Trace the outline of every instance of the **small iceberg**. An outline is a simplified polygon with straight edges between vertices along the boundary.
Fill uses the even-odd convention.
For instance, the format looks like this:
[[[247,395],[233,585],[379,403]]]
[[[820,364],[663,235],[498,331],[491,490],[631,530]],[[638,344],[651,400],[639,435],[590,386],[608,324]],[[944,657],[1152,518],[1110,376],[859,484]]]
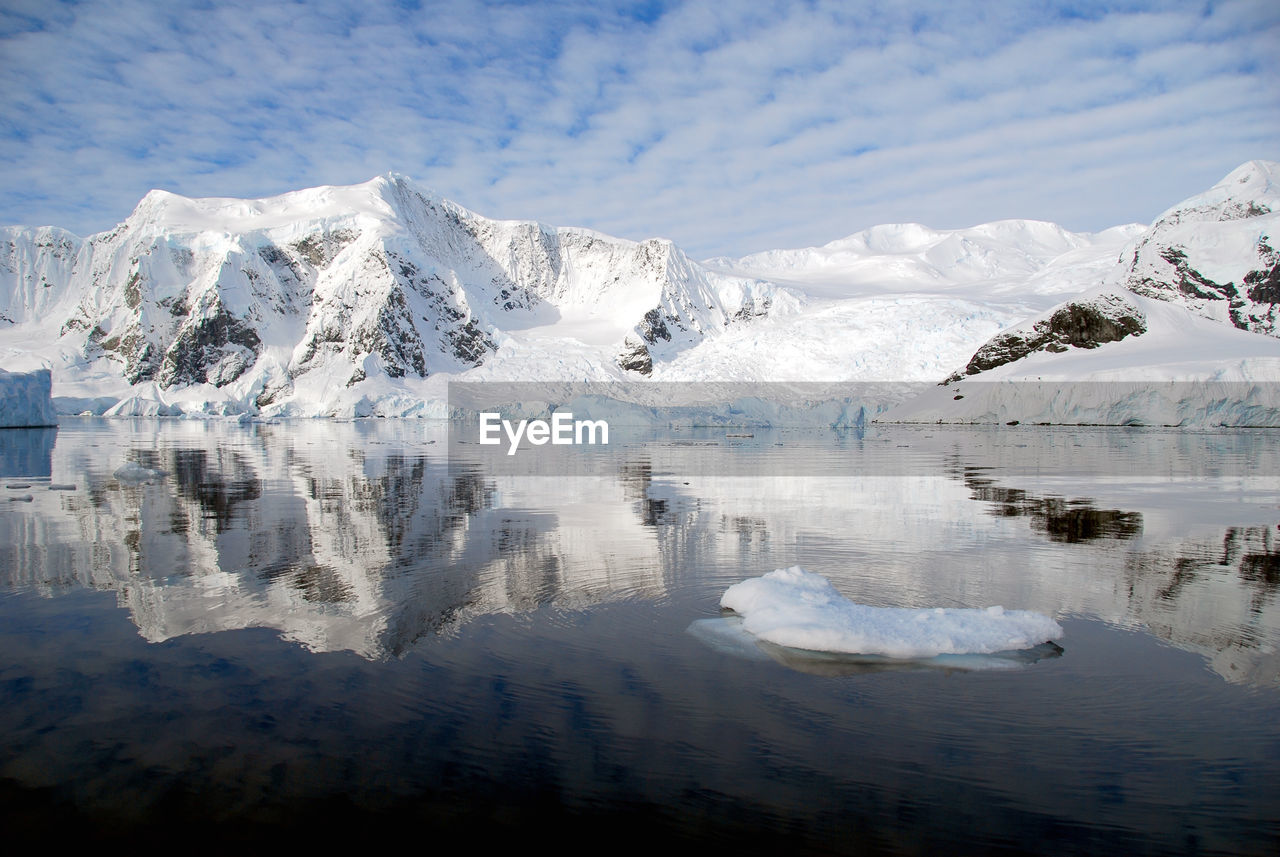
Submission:
[[[57,425],[57,417],[51,400],[51,370],[46,368],[30,372],[10,372],[0,369],[0,428],[48,427]]]
[[[839,593],[825,577],[794,565],[729,587],[721,598],[721,605],[741,618],[741,631],[766,644],[803,652],[885,659],[918,660],[942,658],[955,663],[955,656],[1007,655],[1027,650],[1051,654],[1062,650],[1050,642],[1064,636],[1060,624],[1038,612],[997,608],[897,608],[875,607],[852,602]]]
[[[163,471],[147,468],[131,460],[115,470],[113,474],[116,479],[121,482],[134,483],[152,482],[161,479],[167,474]]]

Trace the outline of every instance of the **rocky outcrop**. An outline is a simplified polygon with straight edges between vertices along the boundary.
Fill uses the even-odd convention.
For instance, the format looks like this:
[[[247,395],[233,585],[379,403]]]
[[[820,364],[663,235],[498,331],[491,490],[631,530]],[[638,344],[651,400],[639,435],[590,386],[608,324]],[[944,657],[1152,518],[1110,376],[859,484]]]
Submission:
[[[218,306],[206,315],[188,316],[177,332],[162,360],[158,380],[163,387],[207,383],[222,387],[236,380],[254,363],[260,351],[262,340],[249,324]]]
[[[617,356],[616,361],[619,367],[626,371],[638,373],[644,375],[651,375],[653,368],[653,362],[649,351],[645,344],[628,337],[624,342],[621,352]]]
[[[1120,294],[1104,293],[1088,299],[1069,302],[1030,322],[996,336],[977,351],[964,369],[948,377],[944,383],[950,383],[1016,361],[1038,351],[1059,353],[1071,348],[1094,349],[1105,343],[1118,341],[1128,336],[1142,334],[1146,329],[1146,321],[1138,306]]]

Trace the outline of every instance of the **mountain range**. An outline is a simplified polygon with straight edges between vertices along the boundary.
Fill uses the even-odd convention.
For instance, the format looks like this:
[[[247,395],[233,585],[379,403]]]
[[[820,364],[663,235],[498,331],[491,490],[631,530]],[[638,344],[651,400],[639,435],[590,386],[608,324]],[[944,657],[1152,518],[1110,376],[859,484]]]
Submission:
[[[485,218],[392,173],[355,186],[313,188],[266,199],[192,199],[154,190],[113,230],[82,238],[55,227],[0,228],[0,367],[11,371],[50,368],[59,409],[120,414],[245,414],[259,416],[443,416],[450,380],[846,382],[893,381],[948,383],[903,418],[968,420],[982,416],[978,397],[955,391],[992,379],[1272,382],[1280,378],[1279,164],[1252,160],[1206,191],[1167,210],[1149,227],[1127,224],[1097,233],[1073,233],[1051,223],[1017,220],[943,231],[912,223],[878,226],[822,246],[695,262],[669,240],[628,241],[587,230]]]

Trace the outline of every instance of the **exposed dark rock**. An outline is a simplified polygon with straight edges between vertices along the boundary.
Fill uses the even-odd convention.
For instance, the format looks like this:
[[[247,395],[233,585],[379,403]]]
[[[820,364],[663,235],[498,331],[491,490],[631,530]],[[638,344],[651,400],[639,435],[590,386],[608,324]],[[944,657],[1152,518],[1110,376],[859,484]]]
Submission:
[[[651,354],[645,344],[628,337],[624,342],[622,351],[617,356],[617,363],[624,371],[633,371],[645,375],[651,374],[653,366]]]
[[[261,346],[260,338],[252,328],[219,306],[211,315],[187,319],[187,323],[180,327],[161,364],[158,380],[163,388],[208,382],[220,387],[236,380],[256,359]]]
[[[1264,267],[1246,274],[1243,278],[1247,296],[1254,303],[1280,303],[1280,253],[1271,247],[1265,239],[1258,242],[1257,250]]]
[[[480,328],[473,318],[464,324],[447,331],[446,338],[456,358],[474,366],[479,366],[488,353],[496,350],[496,345]]]
[[[1248,286],[1247,295],[1250,300],[1256,303],[1280,303],[1280,263],[1270,269],[1253,271],[1246,275],[1244,279],[1246,286]]]
[[[118,346],[115,350],[118,356],[123,356],[125,364],[124,378],[131,384],[153,379],[158,369],[160,361],[159,349],[149,342],[145,341],[140,333],[132,333],[121,338]]]
[[[176,269],[185,276],[190,276],[195,257],[194,253],[190,248],[176,247],[170,248],[170,255]]]
[[[140,307],[142,300],[141,290],[142,278],[141,272],[136,267],[125,285],[124,292],[125,303],[131,309],[136,310]]]
[[[87,356],[93,359],[103,356],[109,356],[123,364],[123,377],[131,384],[152,379],[158,369],[159,359],[158,349],[144,339],[141,333],[132,329],[123,334],[109,335],[100,325],[96,325],[88,334],[85,350]]]
[[[1160,256],[1174,268],[1176,280],[1168,284],[1145,280],[1131,285],[1131,289],[1140,294],[1144,294],[1143,288],[1155,292],[1164,291],[1172,284],[1182,295],[1208,300],[1218,300],[1231,299],[1237,295],[1236,286],[1232,283],[1221,284],[1209,279],[1190,267],[1185,252],[1179,247],[1166,247],[1160,251]],[[1148,296],[1160,297],[1156,293]]]
[[[1257,166],[1239,171],[1239,181],[1230,188],[1220,185],[1202,199],[1170,211],[1153,224],[1131,253],[1125,287],[1143,297],[1181,304],[1198,315],[1216,321],[1228,320],[1235,328],[1280,337],[1280,255],[1270,246],[1264,219],[1274,221],[1273,204],[1246,196],[1271,194],[1264,176],[1271,168]],[[1257,236],[1253,259],[1247,251],[1224,254],[1227,249],[1237,247],[1236,241],[1250,234]],[[1203,272],[1208,271],[1223,281],[1214,280]],[[1237,226],[1232,222],[1255,221]]]
[[[1245,203],[1238,203],[1224,208],[1219,220],[1236,220],[1265,215],[1271,213],[1271,209],[1267,205],[1251,201]]]
[[[264,388],[257,396],[254,403],[259,408],[266,407],[281,398],[286,397],[293,392],[293,386],[291,381],[286,377],[282,381]]]
[[[401,289],[396,288],[388,296],[386,303],[378,317],[376,350],[382,358],[384,370],[390,377],[403,377],[410,369],[419,377],[426,377],[427,373],[422,340],[414,326],[404,293]]]
[[[768,315],[771,305],[770,299],[767,296],[757,301],[753,299],[746,301],[732,317],[729,321],[736,322],[743,322]]]
[[[324,268],[349,244],[356,239],[356,234],[350,230],[340,229],[327,233],[316,233],[309,235],[290,245],[304,259],[315,268]]]
[[[322,353],[334,353],[346,337],[345,331],[338,325],[325,324],[309,333],[304,339],[301,357],[290,370],[291,377],[298,377],[310,368],[310,364]],[[340,318],[349,311],[349,307],[345,307],[338,314]]]
[[[652,344],[658,340],[671,341],[671,334],[660,308],[655,308],[647,311],[641,323],[637,326],[637,330],[645,341]]]
[[[1063,352],[1069,347],[1091,349],[1108,342],[1118,341],[1130,335],[1139,335],[1146,331],[1146,322],[1138,308],[1118,295],[1106,294],[1090,300],[1065,304],[1029,327],[998,334],[978,350],[963,371],[952,374],[944,383],[956,381],[967,375],[974,375],[1017,360],[1037,351]]]

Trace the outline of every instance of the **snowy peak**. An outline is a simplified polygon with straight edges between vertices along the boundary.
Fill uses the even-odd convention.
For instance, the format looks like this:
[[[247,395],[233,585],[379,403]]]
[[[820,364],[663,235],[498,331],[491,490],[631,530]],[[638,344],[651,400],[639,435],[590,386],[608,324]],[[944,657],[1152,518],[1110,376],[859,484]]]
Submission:
[[[1135,294],[1182,304],[1199,315],[1233,325],[1237,328],[1280,337],[1280,253],[1276,250],[1280,236],[1280,163],[1250,160],[1205,192],[1194,196],[1166,211],[1122,258],[1122,269],[1116,279]]]
[[[192,198],[153,190],[116,229],[83,239],[54,228],[2,230],[0,243],[0,359],[25,366],[51,365],[58,396],[124,398],[121,413],[202,412],[300,416],[437,413],[449,378],[574,381],[652,377],[658,380],[940,380],[961,365],[966,376],[1057,362],[1084,365],[1094,354],[1148,353],[1193,313],[1253,333],[1277,334],[1280,297],[1276,163],[1248,162],[1210,189],[1175,206],[1149,229],[1131,225],[1094,233],[1074,233],[1048,222],[1012,219],[961,229],[932,229],[916,223],[877,226],[824,245],[698,263],[668,240],[626,241],[589,230],[483,217],[392,172],[351,186],[312,188],[260,199]],[[1230,329],[1220,355],[1255,337]],[[1215,325],[1197,318],[1196,337]]]
[[[1160,215],[1153,227],[1169,227],[1188,220],[1215,222],[1238,220],[1270,214],[1280,209],[1280,163],[1254,159],[1239,166],[1211,188],[1179,203]]]
[[[350,186],[325,186],[296,191],[261,199],[211,198],[190,198],[162,190],[151,190],[122,225],[134,231],[142,230],[150,234],[189,234],[205,232],[236,234],[296,229],[302,224],[334,219],[351,220],[363,216],[374,221],[393,220],[397,214],[391,202],[395,185],[409,181],[398,174],[388,174],[364,183]]]

